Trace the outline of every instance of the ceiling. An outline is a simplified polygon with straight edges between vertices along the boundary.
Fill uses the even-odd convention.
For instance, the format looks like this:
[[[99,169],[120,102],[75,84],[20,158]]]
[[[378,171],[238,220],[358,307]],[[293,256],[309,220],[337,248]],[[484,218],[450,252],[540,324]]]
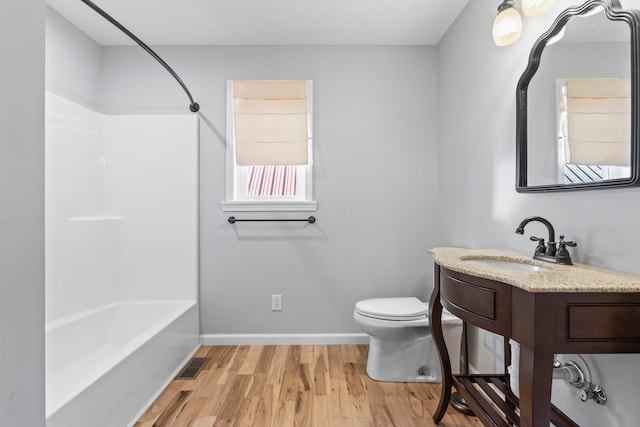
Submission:
[[[436,45],[470,0],[91,0],[147,44],[152,45]],[[101,45],[123,45],[134,43],[80,0],[47,0],[48,4]]]

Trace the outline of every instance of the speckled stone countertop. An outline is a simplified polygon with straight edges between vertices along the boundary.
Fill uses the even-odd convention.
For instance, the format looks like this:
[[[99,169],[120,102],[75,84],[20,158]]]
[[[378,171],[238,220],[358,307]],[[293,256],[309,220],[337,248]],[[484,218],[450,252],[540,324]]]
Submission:
[[[535,260],[532,257],[509,251],[488,249],[471,249],[448,247],[438,247],[430,251],[434,256],[435,262],[444,267],[454,271],[509,284],[530,292],[640,292],[640,276],[631,275],[575,263],[571,266],[561,265]],[[482,259],[512,261],[538,266],[549,270],[537,271],[527,271],[507,269],[468,261],[474,259]]]

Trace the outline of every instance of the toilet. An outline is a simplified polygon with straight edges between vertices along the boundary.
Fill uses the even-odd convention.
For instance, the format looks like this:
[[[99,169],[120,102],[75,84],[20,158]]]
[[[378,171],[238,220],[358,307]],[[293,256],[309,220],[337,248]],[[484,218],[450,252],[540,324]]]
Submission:
[[[428,305],[414,297],[368,299],[357,302],[353,316],[360,328],[370,336],[370,343],[366,369],[368,376],[377,381],[402,382],[441,382],[442,377],[439,357],[432,338],[428,314]],[[453,372],[459,373],[460,348],[462,331],[462,321],[443,309],[442,320],[443,334],[448,350]]]

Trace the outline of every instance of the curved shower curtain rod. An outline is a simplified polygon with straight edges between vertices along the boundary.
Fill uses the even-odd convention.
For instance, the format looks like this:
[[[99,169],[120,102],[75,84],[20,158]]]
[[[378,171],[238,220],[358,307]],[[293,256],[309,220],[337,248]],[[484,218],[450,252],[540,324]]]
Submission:
[[[180,78],[163,59],[158,56],[153,50],[116,20],[95,4],[89,0],[80,0],[119,29],[138,44],[142,48],[161,64],[177,81],[181,86],[187,95],[190,101],[189,108],[191,112],[195,112],[199,111],[199,104],[195,102],[191,94],[184,83]]]

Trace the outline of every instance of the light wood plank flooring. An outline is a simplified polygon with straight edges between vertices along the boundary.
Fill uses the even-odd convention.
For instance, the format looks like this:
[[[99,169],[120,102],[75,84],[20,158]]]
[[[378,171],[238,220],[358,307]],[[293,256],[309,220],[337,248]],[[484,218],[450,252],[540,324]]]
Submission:
[[[173,380],[134,427],[184,427],[239,426],[278,427],[301,426],[336,427],[414,427],[435,426],[431,417],[438,403],[440,384],[375,382],[368,377],[365,370],[368,345],[340,345],[336,346],[206,346],[199,349],[194,357],[211,357],[210,361],[194,380]],[[463,427],[480,426],[478,419],[460,414],[450,407],[439,427]]]

